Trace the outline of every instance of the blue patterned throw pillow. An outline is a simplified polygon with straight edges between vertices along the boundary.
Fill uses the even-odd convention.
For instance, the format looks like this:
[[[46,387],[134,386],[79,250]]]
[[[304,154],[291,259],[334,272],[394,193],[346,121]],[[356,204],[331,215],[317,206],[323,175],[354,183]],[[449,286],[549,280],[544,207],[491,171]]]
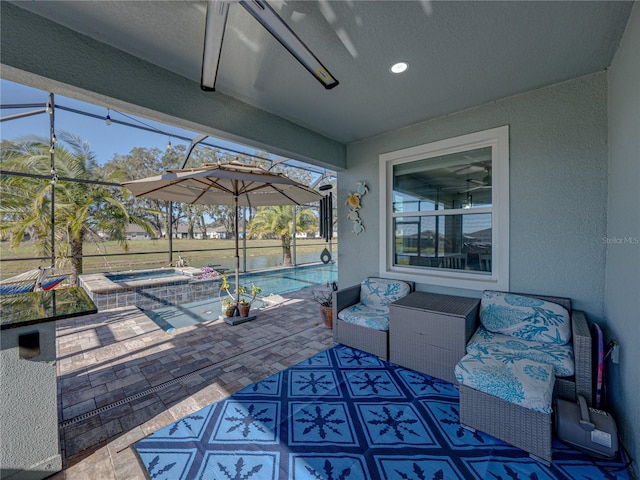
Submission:
[[[571,340],[571,331],[570,316],[566,309],[557,304],[539,299],[502,292],[485,291],[481,300],[480,313],[480,321],[487,330],[526,340],[564,345]]]

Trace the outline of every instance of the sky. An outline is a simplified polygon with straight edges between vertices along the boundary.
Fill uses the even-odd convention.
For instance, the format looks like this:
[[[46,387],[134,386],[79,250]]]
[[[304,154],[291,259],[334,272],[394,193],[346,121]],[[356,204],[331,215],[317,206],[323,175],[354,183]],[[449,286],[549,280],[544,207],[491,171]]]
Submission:
[[[173,146],[182,144],[188,147],[190,142],[176,137],[176,135],[190,139],[196,137],[197,133],[192,132],[144,118],[105,108],[55,94],[54,105],[66,107],[98,115],[99,119],[66,111],[59,108],[55,109],[55,132],[67,131],[78,135],[89,143],[91,149],[96,155],[99,164],[103,164],[112,158],[114,154],[127,154],[135,147],[141,147],[166,149],[169,140]],[[0,83],[0,94],[1,114],[3,118],[12,115],[37,110],[42,107],[12,108],[4,108],[13,105],[20,105],[36,103],[46,104],[48,100],[48,92],[36,89],[2,79]],[[49,139],[49,115],[42,113],[37,115],[0,122],[0,137],[4,140],[15,140],[21,137],[35,134]],[[251,154],[256,153],[254,149],[209,136],[204,142],[218,146]],[[118,120],[154,129],[157,133],[121,125],[113,121],[110,126],[106,125],[105,119],[107,114],[114,120]]]

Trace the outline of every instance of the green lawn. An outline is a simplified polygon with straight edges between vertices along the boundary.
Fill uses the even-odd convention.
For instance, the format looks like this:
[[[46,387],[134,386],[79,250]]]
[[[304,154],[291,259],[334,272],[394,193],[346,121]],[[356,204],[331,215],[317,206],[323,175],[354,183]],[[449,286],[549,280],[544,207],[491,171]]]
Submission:
[[[169,242],[165,239],[160,240],[134,240],[129,242],[129,248],[127,252],[115,242],[86,242],[84,248],[84,273],[163,267],[169,265]],[[179,255],[187,259],[190,266],[200,267],[205,264],[216,263],[232,269],[234,262],[234,240],[184,240],[173,239],[173,261],[177,260]],[[0,242],[0,278],[4,279],[35,268],[49,265],[49,260],[27,260],[9,261],[10,259],[37,256],[31,242],[24,242],[16,249],[10,249],[8,242]],[[281,263],[282,251],[279,240],[247,240],[247,257],[257,257],[271,255],[278,255]],[[318,260],[325,243],[322,239],[297,239],[297,256],[317,253]],[[105,256],[105,254],[126,254],[115,256]],[[241,258],[242,263],[242,240],[240,240]],[[337,249],[334,241],[334,257]]]

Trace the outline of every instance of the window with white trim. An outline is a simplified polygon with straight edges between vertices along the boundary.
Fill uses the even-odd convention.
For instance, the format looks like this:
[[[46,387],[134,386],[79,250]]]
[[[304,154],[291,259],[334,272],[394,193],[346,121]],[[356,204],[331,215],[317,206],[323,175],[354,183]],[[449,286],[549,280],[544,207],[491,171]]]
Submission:
[[[490,289],[509,290],[509,135],[508,126],[492,129],[380,155],[380,210],[382,218],[380,233],[380,272],[421,283],[478,290]]]

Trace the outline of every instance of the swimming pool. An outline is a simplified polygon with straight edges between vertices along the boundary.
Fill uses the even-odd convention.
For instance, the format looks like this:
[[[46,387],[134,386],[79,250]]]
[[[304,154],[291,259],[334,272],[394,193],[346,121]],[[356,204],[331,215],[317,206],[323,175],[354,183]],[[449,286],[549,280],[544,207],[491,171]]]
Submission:
[[[262,288],[262,292],[252,305],[252,313],[266,305],[272,305],[279,302],[279,299],[267,299],[272,294],[283,294],[316,285],[323,285],[329,282],[337,281],[338,268],[337,264],[315,265],[258,272],[241,275],[240,281],[249,291],[252,283]],[[164,306],[153,310],[143,309],[145,315],[165,331],[170,331],[199,324],[203,322],[219,319],[221,311],[219,299],[217,295],[200,300],[173,305]],[[234,278],[230,278],[230,291],[234,292]]]
[[[220,277],[198,279],[201,269],[187,267],[179,269],[172,268],[138,271],[91,274],[81,275],[79,279],[80,284],[92,299],[99,311],[134,305],[145,310],[152,310],[167,306],[178,305],[209,299],[217,299],[220,287]],[[324,284],[337,280],[338,266],[334,264],[318,264],[269,270],[254,273],[240,274],[240,284],[250,289],[252,283],[262,289],[262,296],[291,292],[310,286]],[[234,291],[235,278],[232,273],[228,275],[231,286],[230,290]]]

